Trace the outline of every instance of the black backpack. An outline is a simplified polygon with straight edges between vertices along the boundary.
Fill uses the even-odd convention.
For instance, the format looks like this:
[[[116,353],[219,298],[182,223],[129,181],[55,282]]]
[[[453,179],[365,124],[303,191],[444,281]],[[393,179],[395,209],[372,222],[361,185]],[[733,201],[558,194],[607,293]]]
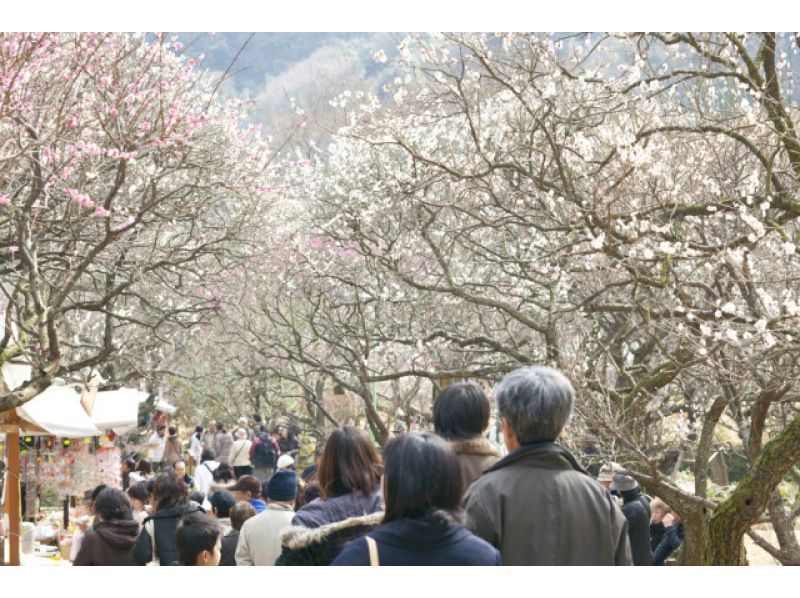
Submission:
[[[277,458],[277,454],[274,446],[270,438],[265,434],[258,435],[259,436],[254,449],[253,458],[253,463],[256,468],[273,468],[276,466]]]

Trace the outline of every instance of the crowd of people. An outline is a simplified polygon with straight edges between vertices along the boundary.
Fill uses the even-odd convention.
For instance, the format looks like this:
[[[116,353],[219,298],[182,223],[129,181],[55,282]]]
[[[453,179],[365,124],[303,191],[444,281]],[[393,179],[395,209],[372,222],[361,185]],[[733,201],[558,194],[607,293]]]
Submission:
[[[636,481],[615,464],[604,466],[595,480],[557,440],[571,415],[576,391],[559,371],[542,367],[516,369],[498,384],[495,394],[507,455],[485,437],[492,406],[480,386],[466,381],[452,385],[441,394],[434,407],[434,432],[410,432],[394,436],[380,454],[366,433],[352,426],[333,430],[313,464],[298,475],[295,460],[299,444],[290,431],[268,430],[258,421],[251,427],[243,417],[231,435],[220,421],[197,427],[189,442],[190,476],[173,428],[158,427],[149,441],[148,461],[134,456],[122,463],[124,490],[99,486],[89,501],[96,520],[83,539],[75,565],[629,565],[663,565],[683,541],[683,522],[660,500],[647,498]]]

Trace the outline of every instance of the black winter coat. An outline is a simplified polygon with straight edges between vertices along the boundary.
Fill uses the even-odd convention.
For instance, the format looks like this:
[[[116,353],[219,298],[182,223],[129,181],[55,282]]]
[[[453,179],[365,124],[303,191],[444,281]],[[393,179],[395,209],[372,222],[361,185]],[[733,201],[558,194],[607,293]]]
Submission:
[[[641,495],[624,503],[622,509],[628,523],[628,533],[632,558],[634,566],[643,566],[652,565],[652,560],[650,542],[650,514],[643,497]]]
[[[281,455],[288,454],[292,455],[296,454],[299,449],[299,441],[296,439],[285,439],[281,437],[278,440]]]
[[[662,539],[666,530],[666,529],[663,523],[650,523],[650,541],[651,551],[655,551]]]
[[[239,531],[232,531],[227,535],[223,536],[221,540],[221,556],[219,566],[236,566],[235,553],[239,538]]]
[[[325,566],[330,565],[333,561],[350,542],[364,535],[377,527],[383,519],[383,512],[377,512],[371,514],[347,519],[318,527],[312,528],[293,526],[284,532],[281,537],[282,551],[274,565],[295,565],[308,566],[312,565]]]
[[[144,520],[142,530],[139,536],[134,549],[134,559],[137,565],[145,565],[152,560],[152,541],[147,529],[149,520],[154,521],[154,527],[156,546],[156,550],[160,564],[163,566],[179,564],[179,556],[177,550],[175,537],[178,524],[184,514],[195,512],[200,513],[204,511],[195,505],[189,504],[156,511],[154,514]]]
[[[654,565],[659,566],[665,565],[667,558],[679,548],[683,542],[684,538],[684,526],[682,522],[671,526],[667,528],[658,546],[654,552],[652,557]]]
[[[449,523],[432,523],[424,520],[400,519],[378,528],[368,534],[377,544],[379,564],[389,566],[447,566],[501,566],[501,557],[499,551],[461,526]],[[333,565],[370,565],[369,551],[365,536],[355,540],[334,560]]]

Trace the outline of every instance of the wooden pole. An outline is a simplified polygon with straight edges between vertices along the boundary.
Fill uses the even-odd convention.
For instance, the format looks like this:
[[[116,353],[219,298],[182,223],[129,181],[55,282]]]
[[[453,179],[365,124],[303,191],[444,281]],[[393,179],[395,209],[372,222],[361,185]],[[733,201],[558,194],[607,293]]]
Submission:
[[[9,527],[10,566],[20,566],[20,538],[21,508],[20,485],[20,455],[19,446],[20,434],[18,426],[14,431],[10,431],[7,435],[8,475],[8,488],[6,492],[6,507],[8,515]],[[19,421],[15,410],[11,412],[11,421],[18,425]]]

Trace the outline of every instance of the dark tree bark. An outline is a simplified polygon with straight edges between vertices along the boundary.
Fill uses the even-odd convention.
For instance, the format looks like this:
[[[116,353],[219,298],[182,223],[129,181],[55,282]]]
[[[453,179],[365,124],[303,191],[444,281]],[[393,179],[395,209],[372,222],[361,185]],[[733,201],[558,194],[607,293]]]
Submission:
[[[705,565],[743,565],[742,550],[743,537],[754,523],[761,517],[768,505],[775,488],[800,458],[800,415],[795,417],[785,429],[766,444],[753,465],[729,497],[718,505],[709,522],[709,541],[706,548]]]

